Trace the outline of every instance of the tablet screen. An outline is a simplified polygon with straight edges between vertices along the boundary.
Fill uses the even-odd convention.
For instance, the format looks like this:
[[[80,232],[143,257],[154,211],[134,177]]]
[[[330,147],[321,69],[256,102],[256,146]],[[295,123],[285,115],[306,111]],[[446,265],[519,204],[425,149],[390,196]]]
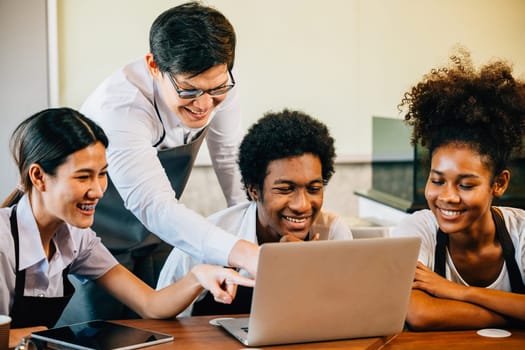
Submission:
[[[47,342],[47,347],[55,347],[52,345],[58,345],[76,349],[112,350],[119,349],[133,349],[174,340],[172,335],[165,334],[151,331],[110,322],[98,320],[35,332],[32,335],[33,338]]]

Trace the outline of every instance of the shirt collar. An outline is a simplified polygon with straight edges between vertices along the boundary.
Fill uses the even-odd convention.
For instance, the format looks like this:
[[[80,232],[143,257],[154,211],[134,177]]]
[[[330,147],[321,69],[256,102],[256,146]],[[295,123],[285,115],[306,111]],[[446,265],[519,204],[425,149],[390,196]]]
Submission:
[[[28,195],[26,193],[20,200],[17,205],[17,220],[20,249],[19,260],[19,270],[23,270],[40,262],[47,259],[41,241],[39,230],[31,208]],[[59,253],[66,266],[72,259],[74,252],[74,246],[68,226],[63,224],[59,229],[53,239],[55,243],[57,251],[55,254]]]

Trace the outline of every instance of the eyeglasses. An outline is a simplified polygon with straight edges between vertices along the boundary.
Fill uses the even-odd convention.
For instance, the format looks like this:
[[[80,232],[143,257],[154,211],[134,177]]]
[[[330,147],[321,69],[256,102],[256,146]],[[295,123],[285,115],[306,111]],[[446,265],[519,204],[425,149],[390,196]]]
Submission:
[[[217,96],[225,94],[235,86],[235,81],[231,72],[231,70],[227,70],[232,84],[227,84],[214,88],[206,90],[196,89],[180,89],[177,85],[173,76],[168,72],[167,73],[168,77],[177,93],[180,98],[185,99],[192,99],[197,98],[205,93],[211,96]]]

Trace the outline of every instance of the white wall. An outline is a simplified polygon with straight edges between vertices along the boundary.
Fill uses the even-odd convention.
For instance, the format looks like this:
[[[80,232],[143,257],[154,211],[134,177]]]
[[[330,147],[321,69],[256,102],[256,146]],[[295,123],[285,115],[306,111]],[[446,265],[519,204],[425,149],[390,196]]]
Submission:
[[[525,0],[324,0],[210,0],[206,2],[219,9],[231,20],[238,34],[236,69],[241,92],[245,128],[249,126],[269,109],[298,108],[325,121],[335,136],[339,162],[369,160],[371,151],[371,115],[399,117],[396,107],[405,91],[432,67],[446,63],[450,48],[457,42],[465,44],[472,52],[475,63],[483,63],[493,57],[504,57],[515,63],[515,71],[520,74],[525,71],[525,20]],[[183,2],[170,0],[57,0],[58,9],[60,104],[77,108],[101,80],[121,65],[146,53],[149,27],[156,16],[165,9]],[[28,0],[0,0],[0,35],[2,46],[1,71],[2,101],[14,102],[13,113],[0,104],[4,123],[0,130],[1,154],[7,159],[7,134],[20,118],[44,107],[34,90],[43,91],[35,77],[45,72],[45,66],[22,55],[30,48],[42,54],[41,44],[12,40],[18,35],[45,35],[45,30],[36,30],[28,24],[40,23],[41,19],[29,19],[30,13],[42,6],[40,0],[31,0],[34,5],[28,5]],[[5,193],[15,185],[14,171],[8,167],[2,172],[0,194]],[[5,32],[6,21],[19,24],[22,33]],[[9,94],[15,88],[24,88],[22,97],[14,99]],[[201,152],[200,163],[207,163],[206,152]],[[5,76],[13,77],[16,84],[5,83]],[[4,51],[7,41],[18,45]]]
[[[457,42],[463,43],[472,51],[475,62],[482,63],[495,56],[505,57],[514,62],[518,72],[525,71],[525,20],[525,1],[519,0],[324,0],[211,0],[206,2],[220,10],[232,21],[238,35],[236,69],[241,93],[245,127],[249,126],[267,110],[288,107],[301,109],[325,121],[336,138],[339,161],[369,160],[371,151],[371,115],[398,117],[397,106],[404,92],[433,66],[446,63],[451,47]],[[59,0],[61,64],[61,102],[78,108],[87,95],[103,78],[120,65],[146,53],[149,25],[160,12],[183,1],[153,0]]]
[[[9,139],[12,132],[19,122],[34,113],[48,106],[48,64],[46,8],[46,1],[40,0],[0,0],[0,119],[1,123],[0,132],[0,189],[0,203],[14,189],[18,179],[18,173],[9,151]]]

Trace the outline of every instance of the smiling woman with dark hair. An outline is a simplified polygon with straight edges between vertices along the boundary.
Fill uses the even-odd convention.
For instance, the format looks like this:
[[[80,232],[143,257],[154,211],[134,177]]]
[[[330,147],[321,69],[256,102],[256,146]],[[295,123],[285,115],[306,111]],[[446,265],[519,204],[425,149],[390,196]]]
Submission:
[[[10,338],[11,347],[37,327],[53,327],[75,291],[67,276],[71,274],[81,280],[92,280],[118,300],[145,318],[167,318],[175,315],[183,309],[205,288],[209,289],[218,302],[230,303],[235,295],[235,283],[252,286],[253,281],[240,276],[233,270],[211,265],[201,265],[194,268],[177,283],[158,291],[154,290],[117,262],[91,229],[97,204],[107,187],[107,165],[105,151],[109,141],[99,126],[78,112],[68,108],[60,108],[41,111],[22,122],[14,131],[11,141],[12,152],[20,172],[20,184],[0,210],[0,314],[10,315],[12,319]]]
[[[494,61],[476,70],[473,66],[468,52],[460,47],[450,66],[432,70],[404,96],[401,107],[407,107],[406,122],[413,127],[413,143],[420,142],[430,150],[431,164],[425,195],[430,210],[421,210],[404,219],[392,233],[397,236],[415,235],[423,239],[407,319],[408,325],[417,330],[457,329],[525,325],[525,210],[506,207],[492,207],[492,201],[505,193],[511,176],[507,163],[512,153],[522,151],[522,141],[525,134],[525,83],[513,77],[511,67],[504,61]]]

